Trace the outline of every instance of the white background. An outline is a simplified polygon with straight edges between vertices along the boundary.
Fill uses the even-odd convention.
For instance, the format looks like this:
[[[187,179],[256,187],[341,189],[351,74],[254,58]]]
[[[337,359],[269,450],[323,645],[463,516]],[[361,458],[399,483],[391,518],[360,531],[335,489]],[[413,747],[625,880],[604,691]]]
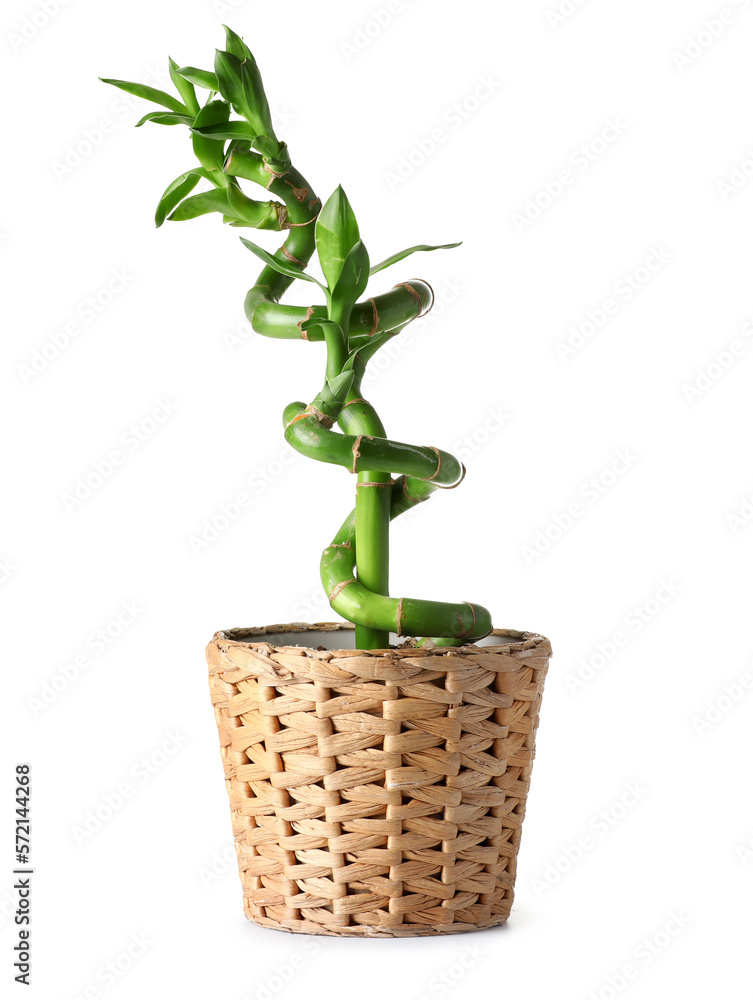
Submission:
[[[4,509],[0,539],[5,664],[0,879],[3,990],[46,998],[160,996],[409,998],[490,995],[580,997],[748,996],[753,820],[750,798],[751,655],[751,431],[753,120],[753,6],[704,0],[595,0],[534,2],[395,0],[385,15],[386,1],[213,5],[212,0],[50,0],[13,2],[2,11],[4,105],[2,241]],[[395,439],[459,450],[470,470],[461,489],[438,496],[394,527],[393,592],[489,605],[498,625],[546,633],[556,650],[544,702],[513,915],[506,928],[446,939],[382,941],[307,939],[261,930],[244,920],[202,648],[216,628],[332,617],[318,590],[318,555],[351,506],[352,481],[343,471],[289,456],[280,431],[283,406],[317,393],[324,363],[318,346],[251,337],[241,307],[257,264],[217,216],[153,229],[153,210],[164,187],[194,162],[184,128],[131,127],[149,107],[97,82],[98,75],[145,81],[168,59],[209,68],[226,20],[244,36],[257,57],[292,157],[323,197],[343,182],[374,260],[417,242],[465,241],[459,250],[415,257],[374,280],[372,294],[418,275],[429,280],[445,303],[412,329],[367,390]],[[17,760],[33,764],[33,988],[12,984],[12,777]],[[248,507],[200,552],[190,542],[245,491]],[[124,460],[82,503],[65,499],[115,449]],[[167,399],[173,412],[157,425],[148,416]],[[122,633],[102,648],[92,635]],[[28,374],[44,345],[50,359]]]

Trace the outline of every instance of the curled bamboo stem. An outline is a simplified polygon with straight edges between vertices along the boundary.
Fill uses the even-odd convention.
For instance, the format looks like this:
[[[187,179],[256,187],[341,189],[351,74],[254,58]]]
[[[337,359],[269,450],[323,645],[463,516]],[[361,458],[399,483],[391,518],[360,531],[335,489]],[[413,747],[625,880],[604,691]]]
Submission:
[[[450,603],[389,596],[389,522],[441,488],[452,488],[461,482],[466,470],[454,456],[433,446],[418,446],[389,439],[375,408],[361,397],[362,380],[370,359],[409,323],[427,312],[434,302],[430,285],[417,279],[397,284],[387,292],[359,301],[370,275],[417,251],[447,249],[422,245],[409,248],[371,268],[352,210],[340,187],[324,207],[306,178],[292,165],[286,144],[277,139],[256,61],[242,39],[226,27],[227,51],[217,51],[214,72],[170,64],[170,75],[182,100],[153,88],[117,80],[104,81],[162,106],[141,120],[170,125],[188,124],[199,165],[179,177],[165,190],[156,213],[156,222],[181,221],[216,211],[231,226],[285,232],[284,243],[272,254],[243,240],[265,263],[245,298],[244,311],[254,331],[271,338],[326,342],[326,384],[312,402],[291,402],[284,412],[285,438],[294,449],[313,460],[341,466],[357,476],[355,507],[321,557],[321,578],[333,608],[356,626],[356,642],[363,649],[387,647],[390,635],[432,637],[437,644],[459,645],[490,633],[492,625],[488,610],[468,602]],[[280,299],[296,278],[319,283],[304,271],[316,249],[324,272],[326,305],[303,307],[281,304]],[[269,200],[255,202],[241,188],[241,180],[261,186]],[[201,178],[209,182],[212,189],[196,195],[190,193]],[[201,107],[194,86],[210,91],[206,103]],[[230,119],[234,110],[241,120]]]

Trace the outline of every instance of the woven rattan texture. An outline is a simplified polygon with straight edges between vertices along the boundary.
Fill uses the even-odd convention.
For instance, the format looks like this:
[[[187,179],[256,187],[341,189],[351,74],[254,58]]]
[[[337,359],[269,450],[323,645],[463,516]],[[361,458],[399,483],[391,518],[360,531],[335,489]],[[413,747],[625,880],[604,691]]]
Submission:
[[[453,649],[323,650],[268,644],[263,635],[312,629],[335,631],[341,626],[298,625],[218,632],[207,647],[211,695],[217,721],[247,917],[265,927],[311,934],[374,936],[417,936],[471,931],[504,923],[512,906],[516,859],[529,782],[542,690],[551,650],[547,639],[529,633],[495,632],[501,645]]]

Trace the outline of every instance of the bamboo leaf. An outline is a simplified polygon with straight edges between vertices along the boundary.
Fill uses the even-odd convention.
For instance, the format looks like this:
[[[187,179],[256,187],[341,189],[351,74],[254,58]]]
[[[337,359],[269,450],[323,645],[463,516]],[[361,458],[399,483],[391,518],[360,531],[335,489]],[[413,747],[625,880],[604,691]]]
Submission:
[[[267,265],[280,273],[289,277],[302,279],[310,282],[315,283],[324,289],[324,286],[314,277],[301,270],[293,264],[273,256],[263,249],[245,238],[241,237],[241,242]]]
[[[354,371],[350,370],[343,372],[338,376],[333,379],[328,379],[327,384],[332,394],[334,400],[341,402],[345,402],[354,380]]]
[[[253,128],[246,122],[232,121],[227,121],[203,126],[194,126],[191,131],[203,137],[218,140],[245,140],[253,142],[255,135]]]
[[[370,274],[374,274],[394,264],[416,252],[426,252],[441,249],[448,249],[457,247],[461,245],[460,243],[454,243],[452,244],[440,245],[436,246],[428,245],[417,245],[400,252],[371,267]]]
[[[230,111],[229,105],[225,101],[217,100],[206,104],[195,118],[194,125],[192,129],[192,142],[194,151],[202,166],[206,169],[222,173],[225,155],[224,156],[225,143],[214,137],[203,135],[195,129],[211,125],[226,123],[229,117]]]
[[[330,289],[334,289],[337,283],[348,255],[360,239],[358,225],[353,211],[342,187],[339,186],[323,207],[317,219],[315,233],[317,250],[321,266]]]
[[[247,120],[252,126],[255,134],[262,134],[274,137],[271,115],[258,67],[252,57],[239,58],[231,52],[217,50],[215,60],[215,68],[220,92],[231,104],[236,112]]]
[[[172,111],[180,113],[187,113],[188,109],[177,99],[162,91],[143,84],[107,78],[98,78],[103,82],[116,87],[134,96],[160,104]]]
[[[336,285],[332,292],[332,301],[351,308],[366,289],[370,275],[369,268],[369,255],[364,245],[359,239],[349,253],[344,263]]]
[[[169,185],[161,197],[155,213],[155,223],[158,228],[162,225],[168,215],[196,185],[201,177],[207,178],[207,172],[201,168],[195,168],[182,174]]]
[[[194,120],[193,116],[162,111],[156,111],[145,114],[137,123],[135,127],[139,127],[149,121],[158,124],[170,126],[178,124],[193,125]]]
[[[177,73],[186,80],[195,85],[212,92],[218,92],[219,88],[218,81],[215,73],[189,66],[178,68]]]
[[[168,218],[168,221],[187,221],[212,212],[234,215],[235,214],[230,207],[226,190],[216,188],[187,198],[181,202]]]
[[[241,60],[249,59],[253,62],[256,62],[251,52],[241,37],[226,25],[223,26],[226,36],[226,50]]]
[[[169,58],[169,71],[172,81],[179,93],[186,107],[193,116],[197,115],[200,109],[199,105],[193,85],[179,73],[179,69],[177,63],[171,58]]]

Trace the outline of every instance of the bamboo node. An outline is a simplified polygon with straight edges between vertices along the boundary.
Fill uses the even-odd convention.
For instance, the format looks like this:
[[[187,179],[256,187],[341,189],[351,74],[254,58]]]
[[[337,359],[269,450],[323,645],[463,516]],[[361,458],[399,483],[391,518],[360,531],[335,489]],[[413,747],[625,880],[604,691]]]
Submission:
[[[328,595],[328,599],[330,603],[334,601],[344,589],[356,582],[355,578],[351,578],[337,584]]]
[[[367,300],[372,303],[373,317],[373,324],[368,336],[371,337],[377,332],[380,317],[374,297]]]
[[[357,471],[356,467],[357,461],[360,456],[359,448],[364,435],[359,434],[354,441],[352,449],[353,453],[353,461],[351,471],[354,475]]]
[[[302,324],[306,322],[309,318],[310,319],[314,312],[314,306],[309,306],[304,317],[297,325],[301,333],[301,339],[309,342],[308,333],[303,328]]]
[[[331,417],[330,417],[312,404],[309,404],[303,416],[307,415],[313,415],[321,425],[328,429],[332,427],[334,422]]]
[[[293,263],[299,265],[302,269],[305,265],[288,250],[287,246],[283,243],[281,250],[286,259]]]
[[[418,305],[420,310],[423,310],[423,301],[420,295],[410,283],[406,282],[401,282],[392,287],[395,288],[404,287]]]
[[[291,189],[294,198],[299,202],[303,202],[310,192],[307,187],[299,188],[295,187],[293,183],[289,180],[285,182]]]
[[[428,446],[430,450],[434,451],[437,456],[437,467],[435,471],[432,476],[426,478],[424,481],[429,482],[433,481],[441,473],[442,463],[442,455],[440,450],[433,446]]]
[[[470,607],[472,613],[473,619],[470,628],[463,631],[459,637],[467,637],[472,635],[475,629],[476,619],[476,610],[474,605],[470,602],[464,601],[464,603]]]
[[[457,488],[463,481],[466,475],[466,469],[465,465],[461,461],[461,475],[457,482],[451,485],[445,485],[437,484],[437,488],[445,490],[451,490]]]

